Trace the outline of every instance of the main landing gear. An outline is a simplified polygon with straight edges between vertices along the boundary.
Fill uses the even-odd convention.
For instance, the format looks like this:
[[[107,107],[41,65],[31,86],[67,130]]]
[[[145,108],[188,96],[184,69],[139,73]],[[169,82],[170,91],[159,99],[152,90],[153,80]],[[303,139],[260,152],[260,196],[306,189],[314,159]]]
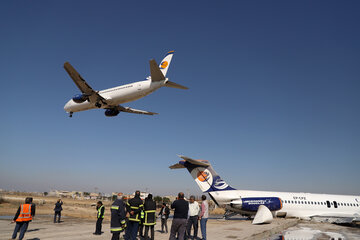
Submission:
[[[96,101],[95,105],[97,108],[101,108],[101,104],[97,102]]]

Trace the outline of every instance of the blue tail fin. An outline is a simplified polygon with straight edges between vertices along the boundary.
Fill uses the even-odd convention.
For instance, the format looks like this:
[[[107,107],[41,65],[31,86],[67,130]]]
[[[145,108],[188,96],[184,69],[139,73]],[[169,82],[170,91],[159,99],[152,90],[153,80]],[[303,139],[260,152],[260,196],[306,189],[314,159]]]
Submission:
[[[169,167],[172,169],[186,168],[192,176],[199,187],[203,192],[225,191],[226,190],[236,190],[230,186],[215,172],[210,163],[206,160],[195,160],[184,156],[178,155],[184,160],[180,160],[179,163]]]

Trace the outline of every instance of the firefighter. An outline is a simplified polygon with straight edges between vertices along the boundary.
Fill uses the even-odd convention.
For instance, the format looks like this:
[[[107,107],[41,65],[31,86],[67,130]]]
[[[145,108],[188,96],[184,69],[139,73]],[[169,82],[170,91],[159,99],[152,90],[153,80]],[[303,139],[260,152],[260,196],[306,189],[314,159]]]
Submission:
[[[149,239],[148,235],[149,229],[150,227],[151,233],[151,240],[154,240],[154,227],[156,223],[156,203],[152,198],[152,194],[149,194],[147,198],[145,199],[144,208],[145,217],[144,218],[145,234],[145,238],[146,240]]]
[[[104,206],[102,202],[100,201],[98,201],[97,204],[97,216],[96,229],[94,233],[92,234],[96,235],[100,235],[103,233],[101,232],[102,226],[102,222],[104,218],[105,207]]]
[[[144,211],[141,211],[140,214],[140,219],[138,231],[138,235],[142,238],[144,237],[144,218],[145,216]]]
[[[112,235],[112,240],[119,240],[120,238],[120,233],[124,231],[126,227],[126,211],[124,202],[120,199],[116,199],[118,200],[115,200],[111,207],[111,221],[110,228]]]
[[[141,213],[143,209],[143,202],[140,197],[140,191],[136,191],[135,193],[135,197],[129,200],[126,206],[127,210],[129,214],[128,223],[128,229],[126,239],[129,240],[136,240],[137,238],[137,234],[141,217]]]
[[[16,222],[16,224],[12,237],[12,239],[16,239],[17,235],[17,232],[20,231],[19,240],[23,240],[25,233],[27,230],[29,223],[35,215],[35,204],[31,204],[33,200],[32,197],[27,197],[25,200],[25,204],[21,204],[12,222],[12,223]]]

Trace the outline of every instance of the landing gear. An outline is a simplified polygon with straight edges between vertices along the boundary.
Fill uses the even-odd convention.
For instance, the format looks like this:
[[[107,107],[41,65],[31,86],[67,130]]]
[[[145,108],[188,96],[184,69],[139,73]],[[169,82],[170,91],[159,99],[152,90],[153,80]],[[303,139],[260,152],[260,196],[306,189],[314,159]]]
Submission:
[[[72,117],[73,113],[74,112],[70,112],[69,115],[70,119]]]
[[[101,108],[101,104],[97,102],[96,101],[95,105],[97,108]]]
[[[226,211],[223,216],[224,221],[225,220],[228,220],[229,218],[234,216],[237,215],[238,215],[238,213],[227,210]]]

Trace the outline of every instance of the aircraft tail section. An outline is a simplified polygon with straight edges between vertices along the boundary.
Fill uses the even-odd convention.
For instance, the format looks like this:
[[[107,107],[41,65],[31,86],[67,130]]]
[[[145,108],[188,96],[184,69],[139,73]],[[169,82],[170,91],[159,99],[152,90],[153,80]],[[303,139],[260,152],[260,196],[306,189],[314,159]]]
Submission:
[[[169,51],[159,65],[159,67],[164,76],[166,77],[167,72],[171,62],[172,58],[174,54],[174,51]]]
[[[149,61],[150,66],[151,80],[153,82],[163,81],[165,80],[165,76],[164,75],[160,69],[157,65],[156,61],[153,59]]]
[[[184,156],[178,155],[184,160],[180,160],[179,163],[170,166],[170,169],[186,168],[192,176],[199,187],[203,192],[223,191],[226,190],[236,190],[228,185],[215,171],[207,160],[198,160],[192,159]]]

